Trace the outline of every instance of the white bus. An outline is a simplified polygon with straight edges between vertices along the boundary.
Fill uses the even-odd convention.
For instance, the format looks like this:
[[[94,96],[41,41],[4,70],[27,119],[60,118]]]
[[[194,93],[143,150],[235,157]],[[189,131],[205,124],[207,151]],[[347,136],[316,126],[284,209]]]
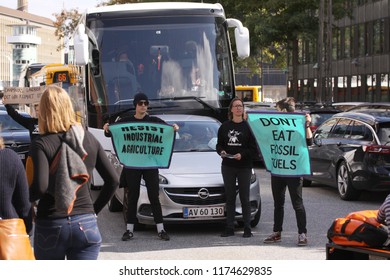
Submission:
[[[132,103],[133,97],[137,92],[143,92],[148,95],[150,102],[149,112],[153,114],[162,113],[183,113],[213,116],[222,121],[227,118],[227,108],[231,100],[235,95],[234,70],[228,28],[235,28],[235,37],[237,56],[243,58],[249,56],[249,33],[239,20],[226,18],[223,7],[219,4],[173,2],[139,3],[97,7],[87,10],[80,21],[73,38],[76,64],[83,66],[83,72],[85,99],[85,117],[88,128],[100,141],[107,151],[112,151],[111,140],[104,137],[102,127],[106,121],[113,121],[121,114],[131,113],[134,108]]]

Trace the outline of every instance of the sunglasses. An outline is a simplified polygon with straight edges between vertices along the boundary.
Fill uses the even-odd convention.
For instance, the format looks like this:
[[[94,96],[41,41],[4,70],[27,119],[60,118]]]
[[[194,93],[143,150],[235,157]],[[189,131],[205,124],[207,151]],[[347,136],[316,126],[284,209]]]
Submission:
[[[149,105],[149,102],[147,101],[139,101],[137,104],[137,105],[142,106],[144,105],[147,106]]]

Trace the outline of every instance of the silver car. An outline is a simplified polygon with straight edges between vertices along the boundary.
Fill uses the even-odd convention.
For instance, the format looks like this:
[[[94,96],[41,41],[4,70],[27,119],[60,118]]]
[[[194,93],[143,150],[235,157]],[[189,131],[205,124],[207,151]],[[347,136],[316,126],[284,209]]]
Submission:
[[[156,115],[170,124],[177,123],[180,128],[176,135],[173,153],[169,169],[159,169],[160,189],[160,194],[164,223],[222,222],[226,219],[225,204],[225,194],[223,181],[221,173],[221,159],[215,149],[217,141],[217,134],[220,122],[210,117],[190,115]],[[259,183],[253,170],[250,189],[251,217],[251,226],[255,227],[259,222],[261,213],[261,203]],[[139,224],[154,224],[151,207],[143,180],[141,180],[141,186],[137,209],[137,216]],[[109,204],[109,210],[114,212],[123,210],[125,215],[127,206],[126,202],[126,188],[119,188]],[[236,203],[236,221],[243,226],[241,203],[237,194]],[[115,155],[111,155],[110,159],[120,175],[122,168]]]

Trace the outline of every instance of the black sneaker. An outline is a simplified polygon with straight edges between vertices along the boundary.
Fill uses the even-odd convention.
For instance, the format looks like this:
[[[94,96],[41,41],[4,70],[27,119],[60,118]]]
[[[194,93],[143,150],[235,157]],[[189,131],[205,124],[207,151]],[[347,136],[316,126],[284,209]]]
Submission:
[[[133,238],[133,232],[128,231],[130,230],[125,230],[127,231],[123,234],[122,239],[122,241],[127,241]]]
[[[251,228],[244,228],[244,230],[243,237],[246,238],[252,237],[253,235],[251,231]]]
[[[162,230],[162,231],[158,233],[158,237],[162,240],[169,241],[170,239],[170,238],[166,231]]]
[[[235,235],[234,230],[230,228],[226,228],[222,234],[219,236],[224,237],[234,236]]]

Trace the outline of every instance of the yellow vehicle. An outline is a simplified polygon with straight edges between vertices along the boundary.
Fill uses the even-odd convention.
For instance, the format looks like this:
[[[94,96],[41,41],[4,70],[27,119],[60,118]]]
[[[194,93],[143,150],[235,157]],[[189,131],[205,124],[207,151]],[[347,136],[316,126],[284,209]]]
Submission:
[[[246,102],[246,101],[259,102],[264,102],[264,97],[262,93],[261,86],[257,85],[250,86],[246,85],[240,85],[235,87],[236,91],[236,96]]]
[[[49,85],[55,83],[62,83],[62,87],[67,91],[69,87],[78,83],[79,73],[79,67],[74,65],[54,64],[48,64],[43,67],[38,71],[29,77],[30,87],[33,87],[45,85]]]
[[[30,87],[34,87],[48,85],[52,84],[61,83],[63,89],[67,91],[73,102],[76,113],[76,118],[80,123],[84,122],[83,112],[85,103],[83,102],[81,89],[77,86],[79,82],[80,72],[80,68],[74,65],[54,64],[50,64],[43,66],[39,71],[29,76],[29,83]]]

